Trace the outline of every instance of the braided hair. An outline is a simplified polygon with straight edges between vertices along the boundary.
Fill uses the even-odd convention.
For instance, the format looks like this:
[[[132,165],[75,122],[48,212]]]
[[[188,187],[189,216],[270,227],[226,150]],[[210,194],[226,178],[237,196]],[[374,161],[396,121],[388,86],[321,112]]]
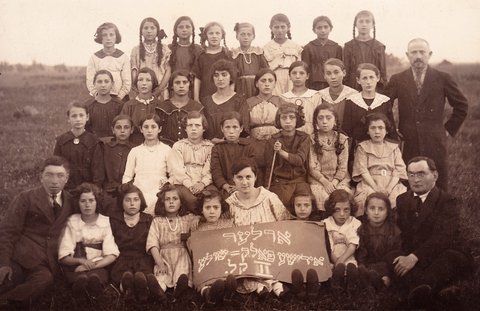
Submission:
[[[291,25],[289,19],[285,14],[279,13],[277,14],[276,14],[271,18],[270,25],[269,27],[271,28],[272,27],[274,22],[279,22],[284,23],[288,26],[287,37],[287,38],[291,40],[292,38],[290,30]],[[274,39],[274,35],[272,30],[271,33],[271,39]]]
[[[313,113],[314,142],[313,146],[314,150],[317,155],[323,155],[323,146],[319,139],[319,135],[318,122],[317,118],[321,110],[325,110],[330,111],[333,115],[335,119],[335,124],[333,130],[335,137],[334,148],[335,146],[335,152],[338,157],[345,148],[346,141],[340,143],[340,136],[338,120],[338,114],[331,103],[323,103],[316,107]]]
[[[356,35],[356,25],[357,19],[361,16],[367,16],[371,17],[373,25],[373,38],[375,41],[376,37],[376,28],[374,14],[369,11],[365,10],[361,10],[363,11],[358,12],[355,17],[354,19],[353,26],[353,39],[355,39]]]
[[[195,27],[193,21],[190,17],[186,16],[180,16],[175,22],[173,29],[174,34],[172,40],[171,46],[171,50],[172,54],[171,54],[169,62],[173,71],[176,67],[177,55],[178,41],[177,28],[182,21],[188,21],[192,28],[192,40],[188,50],[190,57],[189,68],[192,68],[196,60],[195,45]]]
[[[167,37],[163,29],[161,29],[157,20],[151,17],[148,17],[143,20],[142,21],[140,25],[139,36],[139,45],[140,59],[141,61],[145,61],[145,55],[146,53],[142,38],[142,30],[146,22],[150,22],[153,23],[157,30],[157,43],[156,50],[158,54],[157,61],[157,65],[160,66],[162,61],[163,56],[163,52],[161,40]]]

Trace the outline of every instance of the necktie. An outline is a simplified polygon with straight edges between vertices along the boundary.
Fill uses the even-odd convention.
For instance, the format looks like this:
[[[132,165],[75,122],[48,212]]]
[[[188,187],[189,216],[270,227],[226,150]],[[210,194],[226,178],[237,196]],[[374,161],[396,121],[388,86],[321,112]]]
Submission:
[[[420,94],[422,86],[422,71],[414,71],[415,81],[416,86],[417,90],[417,94]]]
[[[51,197],[53,201],[53,210],[55,217],[56,219],[60,213],[61,209],[61,207],[56,200],[57,195],[56,194],[52,194]]]
[[[416,196],[414,197],[415,203],[415,217],[419,218],[418,217],[423,203],[420,197],[421,196]]]

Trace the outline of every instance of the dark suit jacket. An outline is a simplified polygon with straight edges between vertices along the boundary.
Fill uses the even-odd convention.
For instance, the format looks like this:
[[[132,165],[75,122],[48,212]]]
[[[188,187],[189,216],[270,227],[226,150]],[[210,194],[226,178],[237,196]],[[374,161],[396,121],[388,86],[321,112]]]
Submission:
[[[446,140],[445,129],[451,136],[455,135],[466,118],[468,107],[467,100],[449,74],[428,67],[425,76],[423,86],[419,95],[417,95],[417,90],[411,68],[392,76],[385,92],[393,101],[398,98],[399,120],[399,130],[405,140],[403,154],[406,162],[415,156],[422,155],[430,157],[439,165],[443,165],[446,158]],[[449,105],[453,107],[453,112],[449,119],[444,123],[445,98],[448,98]]]
[[[414,196],[412,190],[402,194],[397,197],[397,224],[401,231],[403,252],[415,254],[419,260],[418,263],[419,267],[426,267],[445,250],[453,248],[457,239],[458,233],[460,210],[456,199],[435,186],[428,195],[420,210],[418,217],[415,214],[416,209]]]
[[[53,273],[57,272],[58,267],[57,263],[58,259],[58,242],[60,234],[64,227],[67,219],[72,213],[73,209],[71,196],[65,191],[62,192],[62,209],[56,220],[55,218],[52,205],[49,199],[49,196],[43,186],[21,193],[13,200],[8,209],[5,216],[0,224],[0,266],[10,265],[11,261],[15,261],[24,268],[30,269],[39,265],[44,264],[48,265]]]

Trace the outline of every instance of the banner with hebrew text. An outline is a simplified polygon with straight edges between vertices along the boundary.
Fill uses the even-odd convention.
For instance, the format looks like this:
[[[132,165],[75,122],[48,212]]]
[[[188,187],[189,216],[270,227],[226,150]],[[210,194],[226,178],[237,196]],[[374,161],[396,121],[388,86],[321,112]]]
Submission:
[[[192,233],[188,242],[193,262],[193,278],[194,284],[197,288],[210,283],[219,278],[224,278],[229,274],[279,280],[283,282],[291,283],[291,271],[298,268],[305,276],[308,269],[316,269],[320,282],[328,280],[331,276],[331,268],[325,244],[325,232],[323,223],[300,221],[281,221],[208,231],[197,231]]]

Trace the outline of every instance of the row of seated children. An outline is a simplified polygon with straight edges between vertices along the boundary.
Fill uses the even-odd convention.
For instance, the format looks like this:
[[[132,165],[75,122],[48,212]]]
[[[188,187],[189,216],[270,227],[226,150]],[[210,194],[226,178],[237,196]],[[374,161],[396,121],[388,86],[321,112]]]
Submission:
[[[290,21],[285,14],[275,14],[270,21],[271,40],[263,48],[251,46],[255,36],[255,27],[249,23],[236,23],[234,30],[240,46],[230,51],[226,45],[225,39],[226,33],[224,28],[219,22],[211,22],[201,29],[200,36],[201,46],[195,43],[195,25],[189,16],[179,16],[174,25],[172,43],[168,46],[161,41],[167,36],[156,19],[149,17],[142,20],[139,31],[140,45],[133,47],[130,58],[114,46],[123,40],[118,29],[114,23],[104,23],[97,28],[94,40],[104,47],[92,55],[87,65],[86,82],[89,93],[94,97],[100,89],[94,80],[95,73],[101,70],[108,70],[113,74],[114,86],[110,92],[116,99],[127,101],[132,82],[138,80],[139,70],[144,67],[151,68],[158,83],[153,90],[152,98],[166,99],[169,95],[165,91],[171,72],[181,69],[195,76],[194,99],[199,102],[216,91],[210,77],[210,66],[220,59],[232,60],[240,74],[234,89],[248,98],[254,95],[255,91],[253,78],[259,70],[266,68],[274,70],[278,78],[274,93],[279,96],[290,90],[292,85],[288,77],[288,69],[293,62],[303,59],[312,69],[312,74],[308,81],[309,88],[319,90],[328,86],[323,74],[323,67],[326,60],[332,57],[345,60],[346,66],[346,84],[352,87],[359,87],[355,78],[355,70],[360,63],[372,63],[381,70],[381,85],[386,86],[385,46],[375,38],[376,32],[374,15],[368,11],[361,11],[355,17],[353,24],[353,40],[346,42],[344,52],[339,44],[329,39],[329,35],[333,28],[331,20],[324,15],[313,19],[312,30],[318,37],[303,47],[291,40]],[[133,87],[136,96],[140,91],[134,82]],[[140,97],[132,100],[143,99]]]
[[[194,230],[214,230],[233,226],[292,219],[311,221],[323,220],[328,236],[328,245],[333,272],[330,283],[333,293],[340,295],[345,287],[355,291],[365,287],[373,286],[377,289],[388,287],[392,279],[390,261],[400,250],[399,231],[395,225],[389,200],[384,194],[376,192],[367,197],[364,224],[352,216],[356,206],[349,193],[343,190],[335,190],[326,201],[327,213],[320,217],[311,193],[300,194],[294,198],[293,217],[274,194],[267,195],[268,189],[254,187],[256,170],[249,161],[240,160],[234,167],[235,183],[242,190],[236,191],[235,200],[230,199],[225,202],[217,190],[204,190],[195,213],[190,213],[181,198],[179,188],[168,183],[160,190],[156,204],[155,217],[145,213],[146,201],[140,189],[131,184],[123,185],[116,209],[109,212],[109,217],[104,215],[100,189],[93,184],[83,183],[75,189],[74,194],[78,204],[77,214],[72,215],[60,240],[59,259],[64,268],[65,276],[71,284],[75,298],[88,294],[95,297],[101,294],[105,285],[110,281],[117,286],[127,299],[167,301],[166,291],[173,287],[173,295],[178,299],[192,284],[192,263],[182,235]],[[318,296],[320,286],[315,270],[309,270],[304,287],[303,276],[299,270],[292,270],[292,285],[283,284],[274,280],[245,278],[240,275],[214,279],[197,289],[207,303],[219,303],[225,299],[231,299],[235,292],[244,293],[256,292],[262,295],[272,291],[281,298],[291,297],[287,293],[294,294],[301,298],[307,294],[312,300]],[[255,196],[256,202],[251,202],[249,195]],[[238,210],[238,204],[243,204],[242,211]]]

